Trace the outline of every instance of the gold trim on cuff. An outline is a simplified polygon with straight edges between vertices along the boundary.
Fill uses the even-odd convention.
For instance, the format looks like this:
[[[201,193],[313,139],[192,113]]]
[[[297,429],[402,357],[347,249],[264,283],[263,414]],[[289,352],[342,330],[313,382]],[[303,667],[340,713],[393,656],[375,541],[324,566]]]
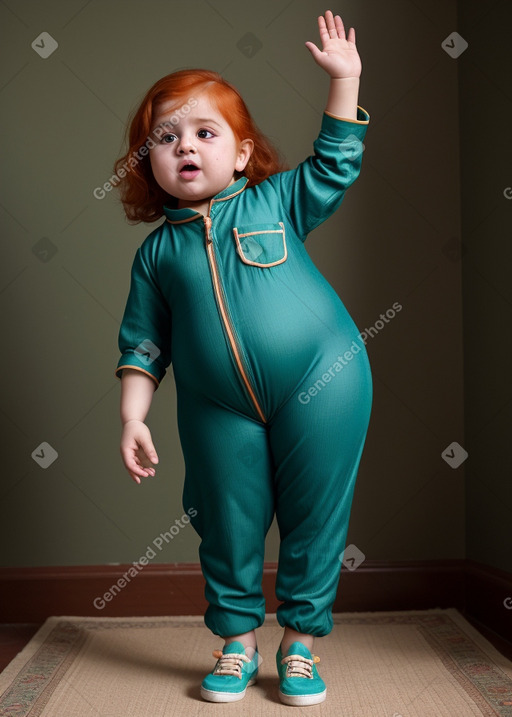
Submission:
[[[368,125],[369,123],[370,118],[369,113],[365,110],[361,106],[357,105],[357,108],[360,109],[368,115],[368,120],[360,120],[341,117],[333,114],[325,110],[324,109],[324,113],[331,117],[348,122],[350,122],[358,124],[363,124]]]

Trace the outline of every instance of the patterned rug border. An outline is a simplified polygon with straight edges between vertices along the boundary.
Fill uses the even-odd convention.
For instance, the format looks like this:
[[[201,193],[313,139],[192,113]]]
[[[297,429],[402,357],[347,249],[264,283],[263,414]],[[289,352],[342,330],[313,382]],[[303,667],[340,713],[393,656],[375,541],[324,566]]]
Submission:
[[[458,610],[451,608],[417,611],[338,613],[333,615],[333,625],[414,625],[446,669],[474,702],[484,717],[509,717],[512,713],[512,663],[503,656],[467,622]],[[203,616],[132,617],[128,618],[65,616],[55,616],[47,619],[30,642],[14,659],[0,675],[0,713],[14,717],[37,717],[41,714],[58,684],[73,663],[92,631],[115,629],[129,629],[173,627],[204,627]],[[278,625],[275,614],[267,614],[264,626]]]

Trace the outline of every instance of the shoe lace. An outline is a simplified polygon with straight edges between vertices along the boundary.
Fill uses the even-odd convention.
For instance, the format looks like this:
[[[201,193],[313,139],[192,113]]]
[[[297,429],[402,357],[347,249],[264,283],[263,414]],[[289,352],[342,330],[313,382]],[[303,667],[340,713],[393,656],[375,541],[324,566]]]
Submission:
[[[313,656],[313,659],[309,659],[301,655],[289,655],[281,660],[281,664],[286,664],[287,666],[286,677],[299,677],[313,679],[313,665],[320,662],[320,658],[317,656]]]
[[[236,676],[240,679],[242,679],[242,669],[245,663],[251,662],[251,659],[247,655],[238,653],[224,653],[220,650],[214,650],[212,654],[218,660],[213,672],[216,675],[232,675]]]

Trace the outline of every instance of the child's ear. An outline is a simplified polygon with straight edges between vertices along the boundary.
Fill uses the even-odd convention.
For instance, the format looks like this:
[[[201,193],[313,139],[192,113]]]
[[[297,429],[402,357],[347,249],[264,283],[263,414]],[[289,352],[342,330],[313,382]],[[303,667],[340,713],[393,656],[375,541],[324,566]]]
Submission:
[[[254,148],[254,144],[253,140],[249,139],[245,139],[240,142],[239,151],[237,159],[235,166],[235,170],[239,172],[243,172],[249,160]]]

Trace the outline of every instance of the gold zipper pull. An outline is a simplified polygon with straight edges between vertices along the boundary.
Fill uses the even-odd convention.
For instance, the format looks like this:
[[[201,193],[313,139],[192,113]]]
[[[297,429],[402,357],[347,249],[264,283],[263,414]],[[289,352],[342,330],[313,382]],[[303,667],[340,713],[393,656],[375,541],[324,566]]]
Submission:
[[[212,240],[210,234],[211,229],[212,221],[210,216],[204,216],[205,231],[206,233],[207,244],[211,244]]]

